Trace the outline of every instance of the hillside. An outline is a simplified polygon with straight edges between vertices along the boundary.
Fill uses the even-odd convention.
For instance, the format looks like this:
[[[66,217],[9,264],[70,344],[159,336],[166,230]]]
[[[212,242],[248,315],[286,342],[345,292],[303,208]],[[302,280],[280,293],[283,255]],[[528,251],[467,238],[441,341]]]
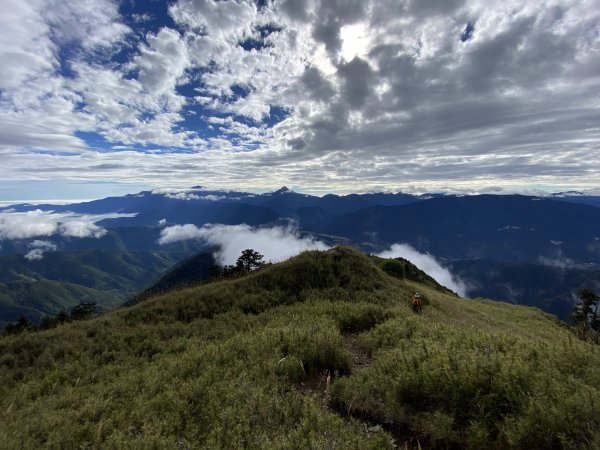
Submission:
[[[254,231],[294,224],[301,236],[309,236],[330,246],[350,245],[376,255],[394,244],[407,244],[422,253],[429,253],[450,269],[457,267],[453,275],[467,279],[468,295],[535,306],[566,319],[577,289],[587,285],[596,286],[600,260],[600,237],[598,231],[600,220],[599,198],[590,193],[565,192],[543,197],[512,195],[473,195],[469,196],[434,194],[415,195],[383,193],[314,196],[291,191],[284,187],[276,191],[259,194],[244,192],[209,190],[196,186],[182,191],[158,190],[67,205],[16,205],[3,211],[10,223],[11,212],[39,210],[54,211],[53,220],[67,213],[86,221],[89,214],[127,214],[131,217],[99,219],[96,225],[107,229],[104,235],[76,238],[58,233],[43,238],[60,252],[84,252],[90,250],[105,250],[113,252],[148,252],[148,259],[155,253],[181,254],[172,264],[222,243],[193,238],[164,242],[159,238],[172,226],[190,224],[200,227],[207,224],[235,225],[246,224]],[[0,239],[0,256],[25,256],[42,236]],[[90,293],[83,290],[76,294],[67,275],[78,268],[62,265],[64,277],[51,278],[50,292],[59,288],[70,298],[88,298]],[[13,301],[22,292],[32,292],[33,288],[21,279],[10,279],[20,283],[0,287],[1,302]],[[17,310],[28,314],[29,309],[15,305],[8,316],[0,314],[0,322],[6,323],[18,317]],[[126,289],[129,295],[145,286],[133,283]],[[41,307],[45,303],[43,298],[34,299]],[[99,301],[107,305],[112,302],[107,298]],[[568,267],[564,273],[553,268]],[[41,315],[37,313],[30,317],[35,320]],[[113,287],[119,289],[120,280]],[[48,312],[56,309],[48,305]],[[28,220],[37,220],[33,214]]]
[[[578,340],[568,328],[536,309],[483,300],[463,300],[433,284],[422,285],[405,277],[406,273],[386,266],[386,261],[367,257],[345,247],[323,252],[308,252],[247,276],[166,293],[136,305],[107,313],[95,319],[64,325],[52,330],[0,338],[0,440],[6,448],[367,448],[575,449],[600,447],[600,356],[597,346]],[[423,314],[413,314],[408,301],[416,289],[426,299]]]
[[[422,252],[428,252],[440,258],[457,259],[485,259],[499,261],[537,263],[540,258],[557,259],[569,258],[577,263],[600,263],[600,253],[598,249],[598,225],[600,221],[600,208],[588,205],[569,203],[536,197],[481,195],[460,197],[442,197],[400,206],[376,206],[339,216],[329,224],[323,232],[346,237],[357,243],[376,244],[383,247],[399,242],[406,242]]]
[[[499,299],[513,303],[534,306],[557,316],[566,321],[576,300],[576,293],[581,289],[589,289],[595,292],[600,291],[600,267],[596,266],[561,267],[536,264],[490,261],[485,260],[451,261],[450,267],[453,273],[462,279],[469,287],[469,296]]]
[[[15,321],[22,315],[37,324],[44,315],[55,315],[62,309],[67,310],[82,302],[95,302],[103,309],[109,309],[119,306],[129,297],[152,282],[186,254],[182,252],[139,252],[96,250],[84,250],[77,252],[49,252],[40,260],[27,260],[20,255],[0,257],[0,331],[7,324]]]
[[[206,253],[199,253],[176,264],[157,280],[141,292],[128,301],[127,304],[131,305],[148,298],[171,290],[199,284],[209,279],[210,277],[219,273],[219,267],[211,251]]]

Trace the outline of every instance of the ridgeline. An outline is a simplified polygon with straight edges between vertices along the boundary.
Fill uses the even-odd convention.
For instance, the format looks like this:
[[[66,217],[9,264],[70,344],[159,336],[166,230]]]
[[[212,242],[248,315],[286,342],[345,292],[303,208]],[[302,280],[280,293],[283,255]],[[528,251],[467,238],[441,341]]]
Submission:
[[[570,329],[537,309],[484,300],[462,300],[405,261],[390,262],[341,247],[324,252],[309,252],[241,277],[171,291],[85,321],[66,324],[50,330],[0,337],[0,444],[6,449],[69,448],[318,448],[383,449],[387,448],[558,449],[600,448],[600,354],[596,345],[577,339]],[[409,301],[416,290],[425,300],[422,314],[413,314]]]

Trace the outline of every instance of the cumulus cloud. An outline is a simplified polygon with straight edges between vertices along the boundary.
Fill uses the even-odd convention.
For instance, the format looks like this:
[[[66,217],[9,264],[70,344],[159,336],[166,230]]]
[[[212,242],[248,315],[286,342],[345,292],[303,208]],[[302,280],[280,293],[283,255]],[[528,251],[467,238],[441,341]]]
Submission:
[[[254,228],[244,224],[240,225],[232,225],[210,224],[199,228],[192,224],[170,226],[162,230],[158,243],[162,245],[185,240],[193,239],[202,240],[221,249],[216,254],[218,262],[223,265],[234,264],[244,249],[251,248],[263,254],[266,261],[277,262],[288,258],[306,250],[325,250],[330,248],[322,242],[307,236],[301,236],[297,229],[290,226],[286,227],[280,226],[269,228]]]
[[[28,245],[29,252],[24,255],[24,258],[31,261],[44,259],[43,258],[44,253],[49,252],[55,251],[57,249],[56,245],[49,241],[41,240],[35,240]]]
[[[380,187],[474,188],[501,186],[518,190],[533,186],[559,188],[595,188],[600,168],[598,114],[600,83],[598,76],[600,11],[595,0],[553,0],[538,2],[463,0],[439,1],[353,0],[349,1],[305,0],[250,1],[180,0],[169,3],[163,23],[176,23],[156,30],[146,23],[149,12],[137,11],[128,25],[115,0],[32,0],[27,2],[6,0],[0,23],[0,159],[0,179],[66,179],[76,174],[84,179],[137,181],[152,184],[192,184],[197,178],[215,187],[273,187],[285,183],[346,192]]]
[[[95,223],[110,218],[132,217],[136,214],[121,214],[117,213],[111,214],[78,214],[69,212],[59,213],[37,209],[32,211],[22,212],[0,212],[0,240],[24,239],[44,236],[61,235],[67,237],[83,238],[88,237],[99,238],[106,234],[106,230]]]
[[[408,260],[433,278],[439,283],[457,293],[462,297],[468,296],[468,288],[464,281],[454,275],[447,269],[441,266],[437,260],[429,253],[422,254],[409,245],[396,243],[392,245],[389,250],[381,252],[378,256],[385,258],[394,258],[401,257]]]

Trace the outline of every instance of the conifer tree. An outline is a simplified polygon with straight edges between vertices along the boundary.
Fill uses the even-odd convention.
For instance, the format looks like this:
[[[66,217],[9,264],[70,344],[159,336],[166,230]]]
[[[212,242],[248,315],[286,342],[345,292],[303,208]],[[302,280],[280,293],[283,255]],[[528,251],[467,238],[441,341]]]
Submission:
[[[598,309],[600,300],[600,296],[597,295],[592,291],[588,289],[580,289],[578,292],[579,302],[574,306],[571,317],[577,324],[588,326],[594,330],[600,332],[600,318],[598,314]]]
[[[240,271],[247,272],[260,268],[264,265],[263,259],[263,255],[256,251],[252,249],[247,249],[242,252],[241,256],[237,259],[236,266]]]

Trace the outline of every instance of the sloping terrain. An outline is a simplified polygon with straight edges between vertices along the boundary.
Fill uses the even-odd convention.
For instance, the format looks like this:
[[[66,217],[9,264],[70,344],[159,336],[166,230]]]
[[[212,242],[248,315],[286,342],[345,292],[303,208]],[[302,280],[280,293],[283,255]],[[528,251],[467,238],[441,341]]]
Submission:
[[[563,320],[567,320],[576,300],[576,293],[581,289],[589,289],[595,292],[600,292],[600,267],[596,266],[588,267],[561,267],[536,264],[503,262],[483,260],[451,261],[451,271],[462,279],[469,287],[469,297],[483,297],[502,300],[514,303],[537,307],[558,317]]]
[[[574,192],[560,193],[546,197],[510,195],[484,195],[462,196],[436,194],[416,195],[382,193],[314,196],[294,192],[284,187],[274,192],[259,194],[223,191],[210,191],[197,186],[180,192],[151,191],[70,205],[17,205],[10,209],[25,211],[37,209],[86,214],[127,213],[135,216],[107,219],[97,222],[108,231],[101,237],[74,238],[57,234],[47,237],[48,242],[60,251],[76,252],[94,249],[124,252],[158,252],[179,253],[185,257],[207,250],[212,244],[196,239],[186,239],[166,244],[159,239],[167,226],[187,224],[245,224],[258,227],[287,226],[290,220],[297,225],[302,235],[310,235],[328,245],[351,245],[376,255],[396,243],[408,244],[417,250],[445,261],[444,265],[457,267],[458,275],[467,278],[470,296],[480,296],[539,307],[564,319],[568,316],[577,288],[590,284],[585,279],[591,273],[593,289],[600,263],[600,211],[597,197]],[[39,237],[21,239],[5,239],[0,242],[0,256],[26,255]],[[20,284],[3,287],[4,299],[15,298],[14,292],[34,292],[26,281],[10,279]],[[560,273],[546,285],[546,274],[560,266],[570,267],[563,277]],[[60,288],[65,292],[74,290],[67,278],[51,280],[66,283]],[[0,321],[9,322],[15,319],[15,311],[4,317],[0,310]],[[128,287],[129,294],[144,286],[136,284]],[[90,294],[82,291],[76,297],[83,298]],[[29,317],[35,321],[40,315]],[[112,302],[101,300],[106,305]]]
[[[44,315],[55,315],[61,310],[68,310],[82,302],[96,302],[101,309],[110,309],[120,305],[130,296],[145,287],[186,254],[184,253],[135,252],[100,250],[84,250],[77,252],[48,252],[43,259],[29,261],[18,255],[0,258],[0,330],[23,315],[33,322],[38,323]]]
[[[134,304],[148,298],[171,290],[199,284],[218,274],[220,269],[211,251],[206,253],[199,253],[176,264],[155,282],[127,302],[129,304]]]
[[[64,325],[52,330],[0,338],[0,440],[6,448],[384,448],[563,449],[598,448],[600,443],[600,355],[596,346],[579,340],[568,329],[537,309],[488,301],[463,300],[436,287],[412,281],[384,262],[345,248],[338,248],[325,252],[308,252],[247,276],[171,292],[90,320]],[[424,313],[415,316],[408,304],[415,289],[424,295]]]
[[[538,263],[540,258],[557,259],[568,258],[577,263],[600,263],[600,247],[599,240],[600,208],[534,197],[481,195],[460,197],[442,197],[401,206],[376,206],[338,217],[327,226],[326,232],[346,237],[357,243],[377,244],[384,247],[399,242],[408,243],[421,252],[428,252],[439,258],[458,259],[485,259],[499,261]]]

